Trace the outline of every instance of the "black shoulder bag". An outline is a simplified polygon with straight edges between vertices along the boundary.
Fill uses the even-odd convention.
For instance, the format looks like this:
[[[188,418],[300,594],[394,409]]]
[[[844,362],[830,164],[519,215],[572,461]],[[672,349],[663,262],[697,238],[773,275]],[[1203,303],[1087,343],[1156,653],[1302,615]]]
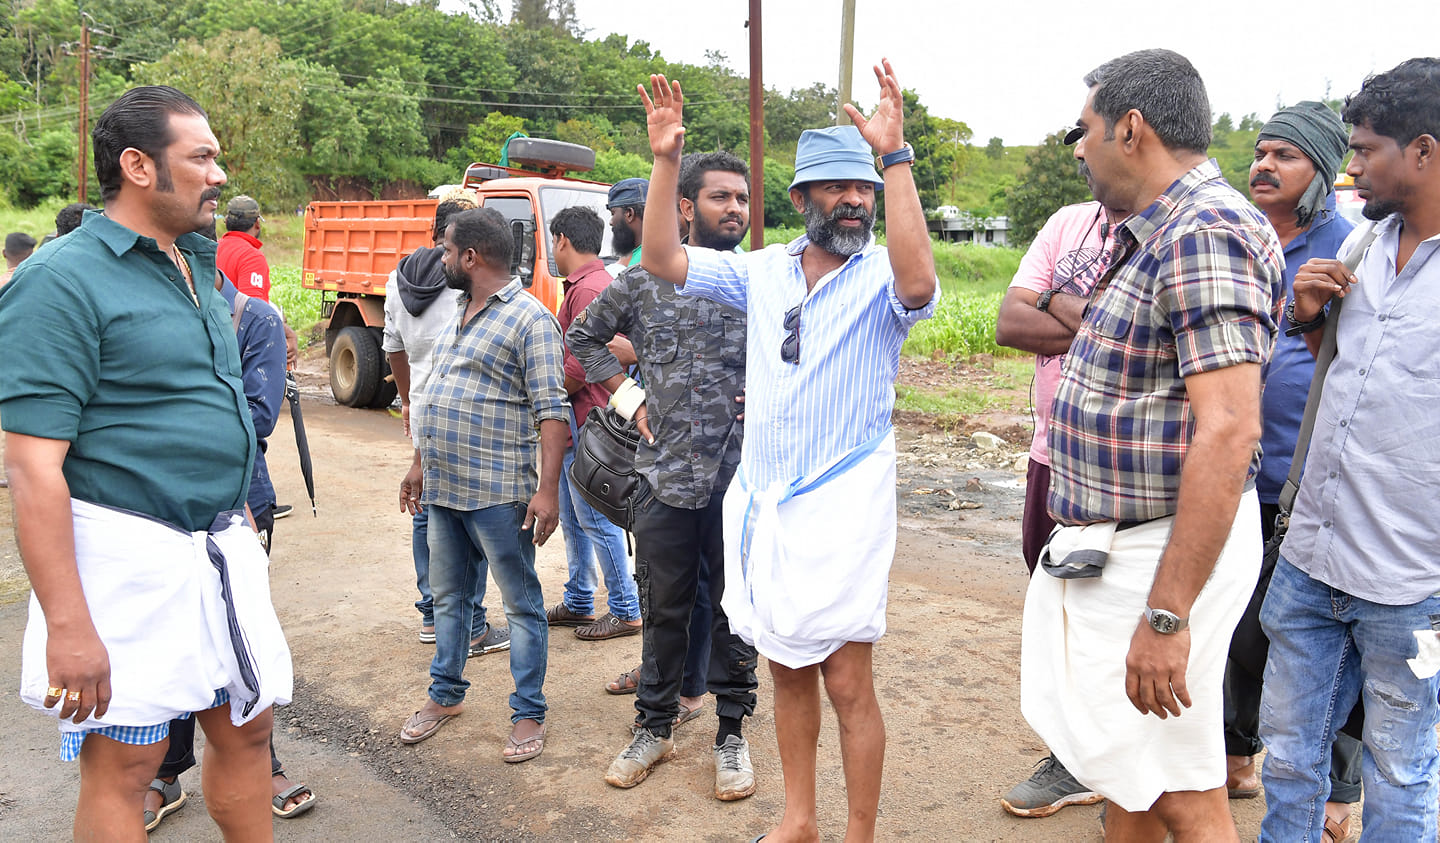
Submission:
[[[570,469],[570,478],[574,486],[588,503],[612,522],[628,531],[633,529],[635,512],[649,495],[648,487],[634,467],[640,435],[634,420],[627,421],[609,407],[595,407],[590,410],[585,422],[574,436],[574,460]]]

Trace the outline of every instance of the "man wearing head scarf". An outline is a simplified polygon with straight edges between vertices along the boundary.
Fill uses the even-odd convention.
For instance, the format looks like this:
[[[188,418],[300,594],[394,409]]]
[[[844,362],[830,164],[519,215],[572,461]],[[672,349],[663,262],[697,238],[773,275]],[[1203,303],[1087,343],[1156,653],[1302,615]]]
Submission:
[[[1292,297],[1295,271],[1310,258],[1333,258],[1354,224],[1336,213],[1333,183],[1346,151],[1348,136],[1339,116],[1322,103],[1308,101],[1280,110],[1263,126],[1257,138],[1249,180],[1252,202],[1264,213],[1279,236],[1285,255],[1284,283],[1287,300]],[[1264,371],[1262,463],[1255,482],[1261,507],[1262,532],[1267,542],[1273,532],[1280,491],[1288,474],[1315,362],[1301,335],[1287,336],[1282,334]],[[1259,625],[1258,614],[1272,574],[1267,567],[1262,573],[1250,606],[1233,635],[1226,674],[1225,736],[1228,768],[1227,787],[1231,798],[1254,798],[1261,789],[1254,758],[1262,747],[1258,736],[1261,684],[1269,643]],[[1341,841],[1348,832],[1350,804],[1360,800],[1360,743],[1342,732],[1332,748],[1331,793],[1325,826]]]

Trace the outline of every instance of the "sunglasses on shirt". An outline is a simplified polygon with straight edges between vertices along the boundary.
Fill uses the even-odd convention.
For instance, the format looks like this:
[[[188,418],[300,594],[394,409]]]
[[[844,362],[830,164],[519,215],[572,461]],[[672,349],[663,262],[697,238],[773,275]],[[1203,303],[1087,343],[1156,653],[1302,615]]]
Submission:
[[[781,351],[782,362],[798,365],[800,352],[800,338],[799,333],[801,309],[802,305],[796,305],[785,313],[783,324],[783,329],[788,333],[782,342]]]

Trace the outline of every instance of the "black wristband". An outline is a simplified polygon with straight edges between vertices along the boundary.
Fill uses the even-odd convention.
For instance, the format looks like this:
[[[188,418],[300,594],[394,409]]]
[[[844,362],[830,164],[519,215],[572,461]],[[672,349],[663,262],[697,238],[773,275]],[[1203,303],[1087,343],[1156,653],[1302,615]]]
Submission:
[[[1323,327],[1327,318],[1327,313],[1323,308],[1315,319],[1302,323],[1297,321],[1294,310],[1295,304],[1292,299],[1285,308],[1285,317],[1290,326],[1285,332],[1286,337],[1291,337],[1312,332]]]

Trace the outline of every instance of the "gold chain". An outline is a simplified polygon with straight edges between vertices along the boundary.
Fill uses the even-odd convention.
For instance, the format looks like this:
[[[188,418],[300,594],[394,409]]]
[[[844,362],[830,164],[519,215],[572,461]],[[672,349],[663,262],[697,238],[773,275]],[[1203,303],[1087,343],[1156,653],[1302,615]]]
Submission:
[[[177,264],[181,269],[189,288],[189,293],[196,308],[199,309],[200,305],[193,277],[193,273],[187,260],[177,246],[172,244],[172,255]]]

